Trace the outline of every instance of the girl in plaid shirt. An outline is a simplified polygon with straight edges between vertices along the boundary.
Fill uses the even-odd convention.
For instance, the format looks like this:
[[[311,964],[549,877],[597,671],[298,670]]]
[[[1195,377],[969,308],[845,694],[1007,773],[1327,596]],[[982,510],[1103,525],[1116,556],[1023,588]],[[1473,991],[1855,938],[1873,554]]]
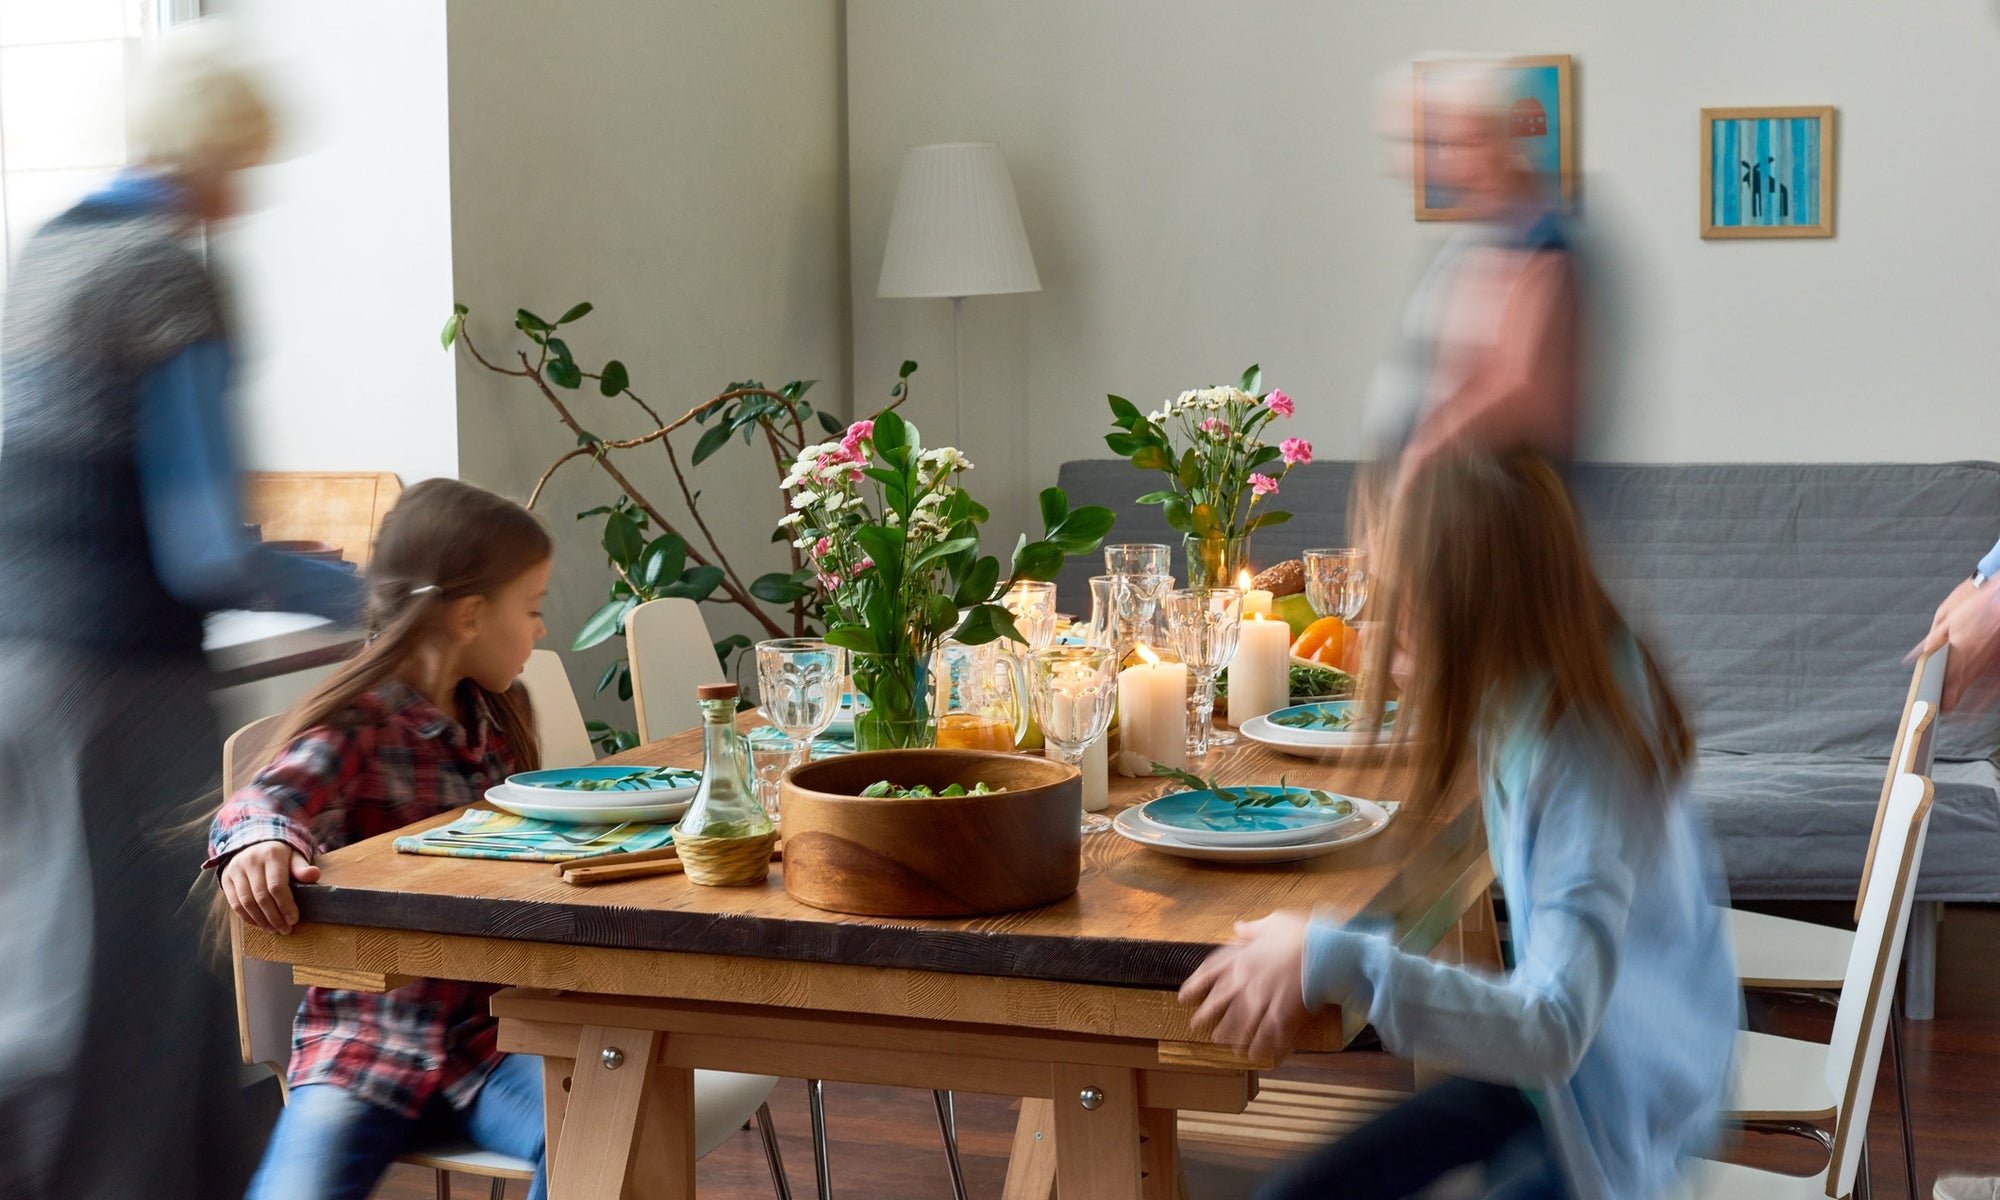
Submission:
[[[431,480],[409,489],[383,523],[369,571],[371,639],[367,647],[293,710],[271,762],[215,815],[209,853],[228,905],[242,920],[282,935],[299,921],[291,884],[318,880],[317,854],[477,801],[487,787],[538,765],[533,718],[517,678],[544,629],[540,612],[551,567],[552,541],[537,519],[518,505],[456,480]],[[455,1136],[538,1164],[528,1200],[545,1200],[540,1059],[498,1053],[488,985],[423,979],[382,995],[312,987],[295,1021],[287,1103],[250,1190],[248,1200],[361,1200],[419,1132]]]

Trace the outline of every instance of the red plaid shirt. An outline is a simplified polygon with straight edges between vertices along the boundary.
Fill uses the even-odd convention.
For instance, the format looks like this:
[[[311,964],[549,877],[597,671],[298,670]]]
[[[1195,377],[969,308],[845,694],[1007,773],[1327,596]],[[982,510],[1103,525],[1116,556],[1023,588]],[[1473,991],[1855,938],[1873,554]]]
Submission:
[[[355,700],[352,720],[308,730],[223,806],[212,825],[207,866],[219,867],[235,851],[263,841],[285,841],[307,858],[472,803],[513,771],[514,756],[478,689],[471,689],[474,729],[468,732],[406,684],[394,680]],[[310,987],[294,1023],[289,1085],[333,1084],[380,1108],[417,1118],[440,1095],[456,1109],[469,1105],[500,1057],[488,1002],[496,986],[446,980],[421,980],[384,994]]]

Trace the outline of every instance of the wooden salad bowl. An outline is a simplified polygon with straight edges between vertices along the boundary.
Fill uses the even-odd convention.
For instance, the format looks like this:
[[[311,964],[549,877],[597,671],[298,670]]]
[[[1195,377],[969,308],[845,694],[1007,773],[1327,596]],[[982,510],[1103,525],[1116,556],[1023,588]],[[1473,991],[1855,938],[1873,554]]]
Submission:
[[[818,909],[869,916],[970,916],[1014,911],[1052,903],[1076,891],[1080,872],[1081,775],[1077,768],[1039,757],[996,751],[915,749],[856,753],[803,765],[788,772],[781,786],[785,889],[794,899]],[[988,795],[900,799],[860,797],[859,792],[884,779],[902,787],[986,784],[1004,790]]]

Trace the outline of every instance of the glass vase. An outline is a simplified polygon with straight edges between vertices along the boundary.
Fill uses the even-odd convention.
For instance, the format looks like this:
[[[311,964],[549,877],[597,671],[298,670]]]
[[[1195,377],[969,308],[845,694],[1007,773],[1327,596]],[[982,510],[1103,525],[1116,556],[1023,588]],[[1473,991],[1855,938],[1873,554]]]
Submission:
[[[1250,534],[1218,534],[1202,535],[1191,534],[1183,536],[1187,568],[1186,587],[1193,588],[1237,586],[1239,573],[1247,567]]]
[[[857,751],[933,747],[936,737],[936,721],[932,706],[932,655],[908,652],[870,653],[856,651],[849,654],[855,690],[869,701],[867,711],[855,714],[854,738]]]

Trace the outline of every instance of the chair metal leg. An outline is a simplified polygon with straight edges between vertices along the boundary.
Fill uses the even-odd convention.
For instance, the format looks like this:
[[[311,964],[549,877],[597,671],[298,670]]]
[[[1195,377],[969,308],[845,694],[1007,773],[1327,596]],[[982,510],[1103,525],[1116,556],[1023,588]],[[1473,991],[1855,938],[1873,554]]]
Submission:
[[[969,1200],[963,1175],[955,1127],[955,1104],[953,1094],[946,1090],[934,1090],[933,1095],[942,1139],[944,1144],[954,1200]]]
[[[1902,996],[1898,994],[1892,1001],[1890,1036],[1898,1095],[1898,1102],[1905,1161],[1908,1196],[1919,1197],[1916,1152],[1914,1143],[1913,1118],[1910,1109],[1902,1026],[1904,1013]]]
[[[1739,1128],[1753,1132],[1785,1134],[1807,1138],[1816,1142],[1830,1153],[1832,1149],[1833,1137],[1829,1132],[1809,1122],[1786,1120],[1751,1120],[1734,1122]]]
[[[1862,1133],[1860,1153],[1855,1186],[1852,1195],[1852,1200],[1872,1200],[1872,1168],[1867,1143],[1865,1129]]]
[[[1909,1019],[1927,1021],[1933,1019],[1935,1004],[1935,977],[1939,923],[1943,906],[1937,901],[1919,901],[1912,906],[1906,933],[1903,981],[1906,1011]]]
[[[823,1089],[823,1080],[810,1079],[806,1081],[814,1156],[815,1176],[818,1200],[832,1200],[831,1176],[827,1142]]]
[[[452,1190],[449,1172],[440,1168],[434,1172],[435,1180],[434,1186],[436,1200],[451,1200]]]
[[[789,1182],[784,1169],[781,1150],[776,1134],[768,1104],[761,1105],[754,1115],[771,1175],[775,1194],[778,1200],[791,1200]]]

